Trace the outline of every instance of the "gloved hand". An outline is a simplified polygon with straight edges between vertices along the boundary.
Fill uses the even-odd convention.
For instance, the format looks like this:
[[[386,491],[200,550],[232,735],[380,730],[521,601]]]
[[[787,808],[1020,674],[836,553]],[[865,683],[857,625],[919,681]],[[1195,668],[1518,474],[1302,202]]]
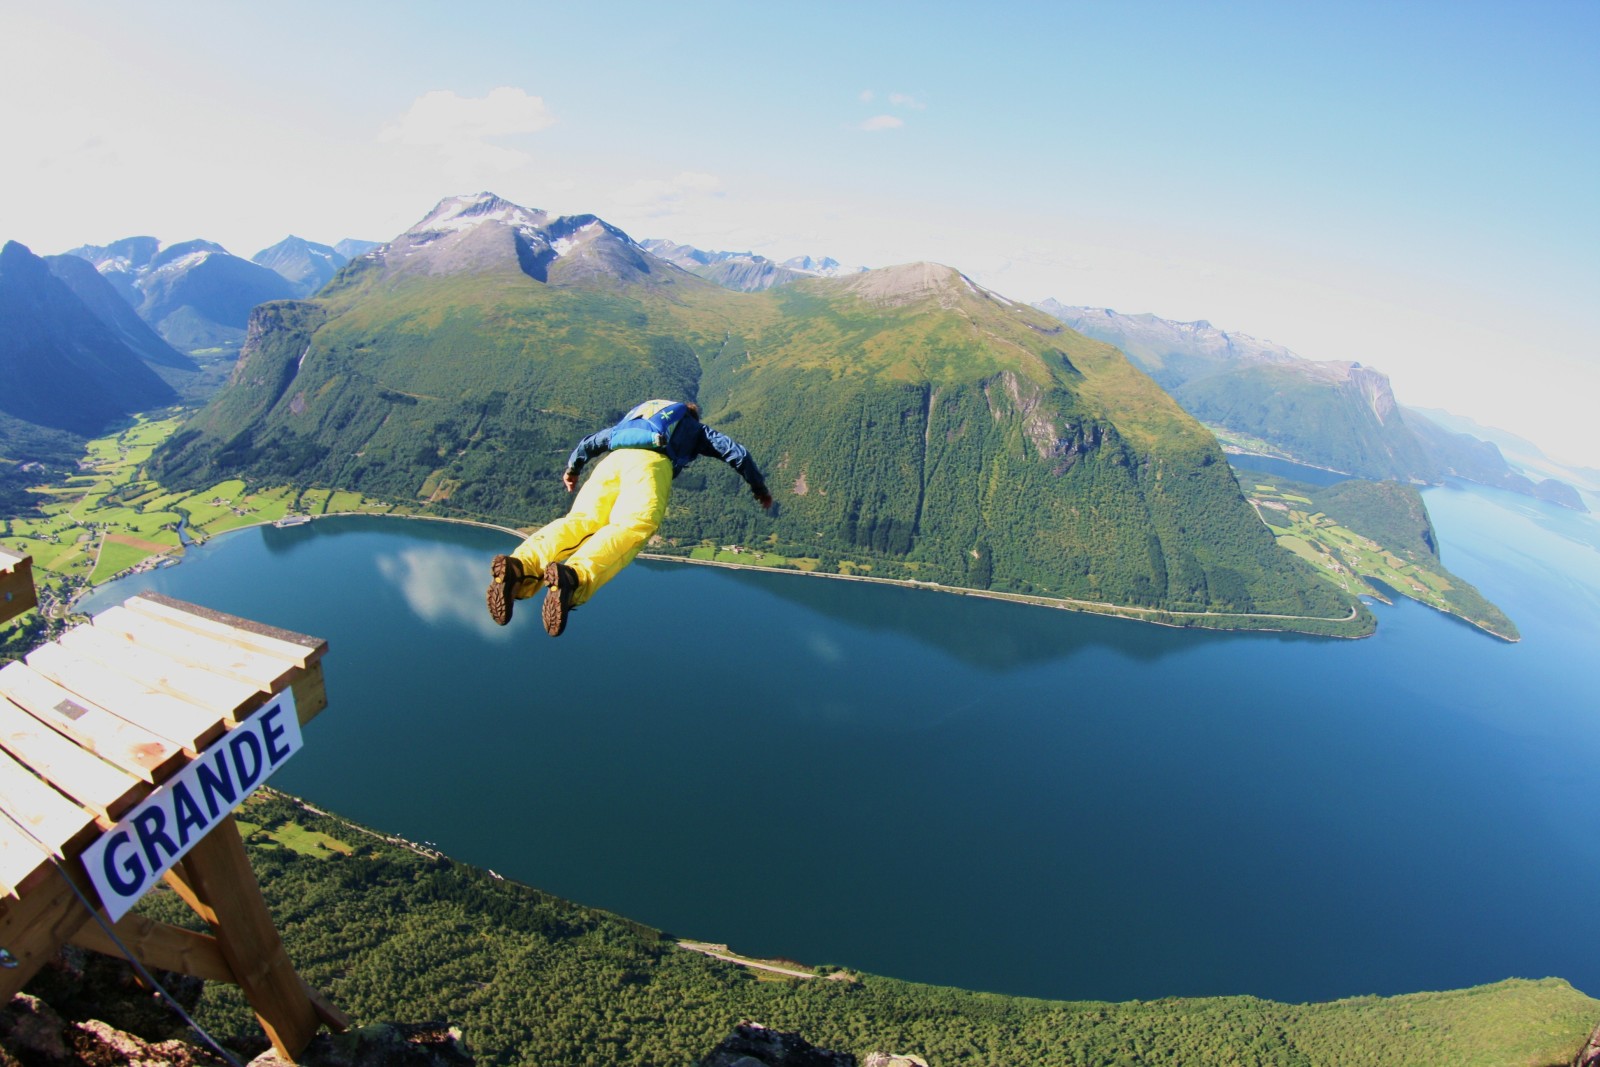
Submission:
[[[765,510],[770,510],[774,502],[769,492],[764,487],[760,489],[752,489],[753,494],[759,505]]]

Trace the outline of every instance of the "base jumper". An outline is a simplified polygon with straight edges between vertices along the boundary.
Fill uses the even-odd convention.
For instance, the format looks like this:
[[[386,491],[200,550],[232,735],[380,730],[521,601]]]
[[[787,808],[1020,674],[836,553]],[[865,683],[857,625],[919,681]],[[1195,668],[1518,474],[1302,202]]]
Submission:
[[[547,633],[558,637],[565,628],[569,611],[585,602],[634,558],[660,526],[671,495],[671,480],[700,455],[719,458],[742,476],[762,508],[771,508],[772,500],[759,469],[743,445],[700,422],[697,404],[651,399],[630,410],[618,424],[585,437],[571,453],[561,479],[569,494],[577,488],[579,473],[593,458],[600,457],[567,514],[533,533],[509,555],[494,556],[486,599],[490,615],[498,625],[509,623],[515,600],[528,598],[547,587],[542,616]]]

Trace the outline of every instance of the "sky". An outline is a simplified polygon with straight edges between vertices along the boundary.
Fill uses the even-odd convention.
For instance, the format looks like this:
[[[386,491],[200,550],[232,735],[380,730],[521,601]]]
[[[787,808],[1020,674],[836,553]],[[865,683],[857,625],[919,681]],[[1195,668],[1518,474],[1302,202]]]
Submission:
[[[392,239],[447,196],[489,190],[531,209],[598,215],[634,236],[784,258],[805,254],[873,267],[924,260],[946,263],[1006,297],[1147,312],[1273,340],[1310,359],[1358,361],[1387,373],[1402,404],[1447,410],[1529,438],[1558,459],[1600,467],[1594,408],[1600,390],[1600,2],[1084,3],[709,3],[282,1],[267,4],[0,0],[0,235],[46,255],[144,233],[169,243],[205,237],[246,258],[290,234],[321,242]]]

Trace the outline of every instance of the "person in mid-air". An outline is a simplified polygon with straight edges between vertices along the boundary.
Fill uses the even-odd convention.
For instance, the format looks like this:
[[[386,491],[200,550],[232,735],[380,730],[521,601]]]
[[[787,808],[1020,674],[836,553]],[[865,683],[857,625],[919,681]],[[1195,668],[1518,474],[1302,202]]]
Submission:
[[[660,525],[669,502],[672,479],[699,455],[719,458],[741,475],[764,510],[773,504],[762,474],[746,449],[731,438],[701,423],[696,403],[651,399],[630,410],[618,424],[585,437],[571,453],[561,479],[569,494],[576,489],[580,472],[594,457],[600,457],[566,515],[539,529],[508,555],[494,556],[486,599],[490,615],[499,626],[509,623],[515,600],[529,598],[547,586],[542,615],[547,633],[558,637],[565,629],[568,613],[591,598],[598,589],[634,559]]]

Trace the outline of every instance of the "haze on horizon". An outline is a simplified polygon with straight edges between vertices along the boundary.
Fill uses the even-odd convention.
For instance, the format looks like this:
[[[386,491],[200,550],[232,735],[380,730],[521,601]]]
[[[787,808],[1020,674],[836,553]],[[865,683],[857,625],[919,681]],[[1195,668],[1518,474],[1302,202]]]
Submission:
[[[345,237],[388,241],[449,195],[489,190],[531,208],[599,215],[631,234],[783,258],[807,253],[875,267],[924,259],[950,264],[1003,295],[1200,320],[1284,344],[1309,359],[1354,359],[1388,373],[1403,404],[1445,409],[1527,437],[1558,459],[1600,467],[1591,407],[1600,390],[1600,356],[1588,316],[1600,284],[1600,6],[1578,2],[1375,5],[1030,4],[722,5],[479,3],[402,8],[365,0],[329,6],[291,0],[268,8],[159,1],[132,7],[71,0],[44,8],[0,0],[4,227],[0,234],[45,255],[143,233],[170,243],[203,236],[247,257],[290,234],[331,244]]]

